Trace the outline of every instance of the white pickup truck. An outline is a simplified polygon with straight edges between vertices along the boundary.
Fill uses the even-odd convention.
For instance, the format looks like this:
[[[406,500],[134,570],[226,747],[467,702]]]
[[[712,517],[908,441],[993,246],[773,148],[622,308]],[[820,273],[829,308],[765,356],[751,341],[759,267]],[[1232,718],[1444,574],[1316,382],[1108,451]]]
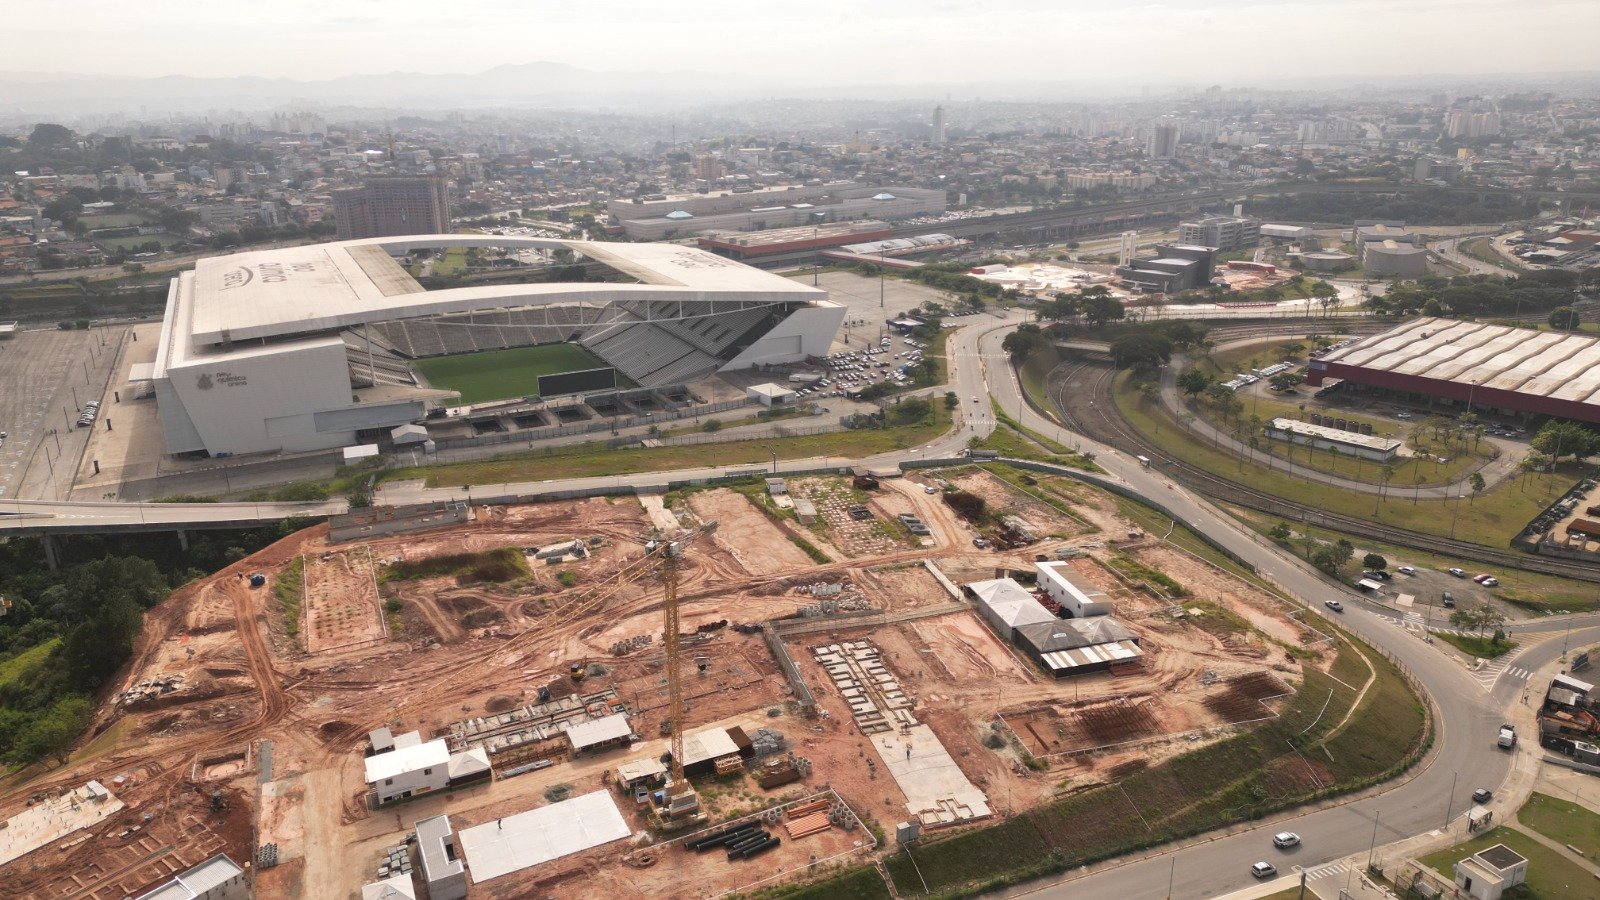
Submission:
[[[1511,749],[1515,746],[1517,739],[1514,726],[1510,724],[1503,724],[1500,728],[1498,736],[1498,746],[1502,749]]]

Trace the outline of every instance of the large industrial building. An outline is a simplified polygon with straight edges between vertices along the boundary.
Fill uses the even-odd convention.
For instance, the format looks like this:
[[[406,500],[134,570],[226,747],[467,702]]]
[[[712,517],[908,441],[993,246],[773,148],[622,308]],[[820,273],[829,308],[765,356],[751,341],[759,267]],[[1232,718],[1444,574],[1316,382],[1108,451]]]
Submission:
[[[822,291],[688,246],[594,242],[438,233],[257,251],[204,259],[171,282],[156,360],[129,375],[154,387],[168,453],[236,454],[329,449],[379,439],[390,429],[423,419],[427,407],[455,394],[422,387],[408,366],[408,358],[574,341],[643,387],[681,384],[720,370],[789,362],[826,355],[846,312]],[[488,284],[427,291],[396,259],[416,251],[453,247],[567,250],[613,278],[607,281]],[[487,329],[494,341],[473,338]]]
[[[1176,293],[1181,291],[1206,287],[1210,282],[1214,271],[1215,250],[1209,247],[1175,244],[1157,246],[1155,258],[1137,258],[1115,268],[1115,273],[1123,287],[1142,292]]]
[[[1357,221],[1353,230],[1354,246],[1367,275],[1378,277],[1417,277],[1427,273],[1427,253],[1417,235],[1407,230],[1404,222],[1388,221]]]
[[[346,240],[407,235],[444,233],[449,231],[449,198],[445,180],[439,177],[383,176],[369,179],[361,187],[335,191],[332,195],[337,235],[340,240]]]
[[[843,182],[810,186],[799,186],[610,200],[607,211],[628,237],[639,240],[665,240],[713,231],[749,231],[861,220],[892,220],[945,212],[947,195],[942,189],[872,186]]]
[[[1318,387],[1333,378],[1372,391],[1448,410],[1470,409],[1478,413],[1522,417],[1537,414],[1600,424],[1600,338],[1563,332],[1537,332],[1512,327],[1425,317],[1359,340],[1309,362],[1307,384]]]

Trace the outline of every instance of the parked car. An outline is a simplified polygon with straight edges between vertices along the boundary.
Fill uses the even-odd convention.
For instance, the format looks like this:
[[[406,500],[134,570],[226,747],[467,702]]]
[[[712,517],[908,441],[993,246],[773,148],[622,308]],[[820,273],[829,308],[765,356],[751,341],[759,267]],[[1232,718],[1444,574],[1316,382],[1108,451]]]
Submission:
[[[1473,580],[1482,585],[1490,587],[1497,586],[1499,582],[1495,577],[1486,573],[1476,575]]]
[[[1450,575],[1460,578],[1466,578],[1467,574],[1463,569],[1452,567],[1447,570]]]
[[[1264,879],[1276,875],[1278,870],[1270,863],[1263,861],[1254,864],[1251,868],[1251,874],[1258,879]]]
[[[1296,833],[1290,832],[1282,832],[1275,835],[1273,839],[1274,846],[1283,849],[1298,846],[1301,842],[1300,838]]]
[[[1324,605],[1333,611],[1343,613],[1344,608],[1341,602],[1337,600],[1326,600]]]
[[[1493,796],[1492,792],[1488,789],[1484,788],[1479,788],[1474,791],[1472,795],[1472,801],[1477,804],[1482,804],[1490,802]]]
[[[1384,570],[1374,570],[1368,570],[1363,572],[1363,577],[1370,578],[1381,581],[1392,580],[1392,575]]]
[[[1396,572],[1410,576],[1416,576],[1416,570],[1413,566],[1403,565],[1396,568]]]

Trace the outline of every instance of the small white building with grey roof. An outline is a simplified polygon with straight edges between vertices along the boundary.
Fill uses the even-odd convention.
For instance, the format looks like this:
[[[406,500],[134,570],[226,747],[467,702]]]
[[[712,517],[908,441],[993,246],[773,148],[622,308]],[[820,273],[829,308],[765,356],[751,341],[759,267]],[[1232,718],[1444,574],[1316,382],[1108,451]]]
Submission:
[[[219,853],[139,896],[134,900],[249,900],[250,886],[243,870],[225,854]]]

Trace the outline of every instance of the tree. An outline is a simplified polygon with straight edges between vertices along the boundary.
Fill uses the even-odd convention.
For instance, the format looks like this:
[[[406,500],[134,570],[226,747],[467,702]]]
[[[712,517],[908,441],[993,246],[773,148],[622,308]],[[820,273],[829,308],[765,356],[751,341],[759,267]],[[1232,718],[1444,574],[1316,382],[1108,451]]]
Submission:
[[[37,123],[27,139],[27,143],[30,149],[39,150],[52,150],[64,148],[70,144],[75,136],[72,130],[62,125],[51,123]]]
[[[1306,347],[1305,343],[1294,341],[1282,343],[1278,349],[1284,354],[1285,359],[1293,359],[1298,357],[1305,352]]]
[[[1468,483],[1472,493],[1469,503],[1475,503],[1476,496],[1480,494],[1486,487],[1486,482],[1483,476],[1478,472],[1473,472],[1468,479]]]
[[[86,698],[73,696],[57,701],[49,710],[33,722],[20,740],[19,756],[31,760],[53,757],[59,763],[64,764],[70,756],[71,748],[90,720],[91,704]]]
[[[1019,358],[1030,356],[1050,345],[1050,341],[1038,326],[1031,323],[1024,323],[1003,339],[1002,348],[1007,353]]]
[[[1269,385],[1275,390],[1281,392],[1291,391],[1305,380],[1304,376],[1293,372],[1281,372],[1269,377]]]
[[[1574,331],[1578,329],[1581,323],[1579,314],[1570,306],[1560,306],[1551,312],[1548,318],[1548,323],[1553,329],[1567,331]]]
[[[955,392],[951,391],[945,393],[944,398],[944,406],[947,411],[953,411],[959,404],[959,398]]]
[[[1450,623],[1457,628],[1469,629],[1480,636],[1484,630],[1492,628],[1497,630],[1503,627],[1507,620],[1505,615],[1497,610],[1486,601],[1481,601],[1468,607],[1462,607],[1451,613]]]
[[[1123,335],[1110,344],[1110,351],[1118,368],[1138,371],[1151,372],[1168,362],[1171,358],[1172,346],[1171,341],[1161,335],[1142,333]]]
[[[1387,560],[1380,554],[1369,552],[1363,556],[1363,566],[1368,569],[1373,570],[1382,570],[1387,568]]]
[[[1553,462],[1563,456],[1571,456],[1576,462],[1600,452],[1600,435],[1577,423],[1550,420],[1536,433],[1530,442],[1532,448],[1549,456]]]
[[[1214,381],[1213,376],[1206,372],[1195,368],[1190,368],[1179,374],[1176,378],[1176,384],[1183,392],[1191,397],[1197,396],[1205,391]]]
[[[1354,555],[1354,546],[1346,539],[1341,538],[1334,545],[1334,551],[1339,565],[1343,565],[1351,560]]]
[[[1100,327],[1111,321],[1123,319],[1126,314],[1122,302],[1108,293],[1101,285],[1080,292],[1079,304],[1085,319],[1094,327]],[[1096,290],[1100,293],[1089,293]]]

